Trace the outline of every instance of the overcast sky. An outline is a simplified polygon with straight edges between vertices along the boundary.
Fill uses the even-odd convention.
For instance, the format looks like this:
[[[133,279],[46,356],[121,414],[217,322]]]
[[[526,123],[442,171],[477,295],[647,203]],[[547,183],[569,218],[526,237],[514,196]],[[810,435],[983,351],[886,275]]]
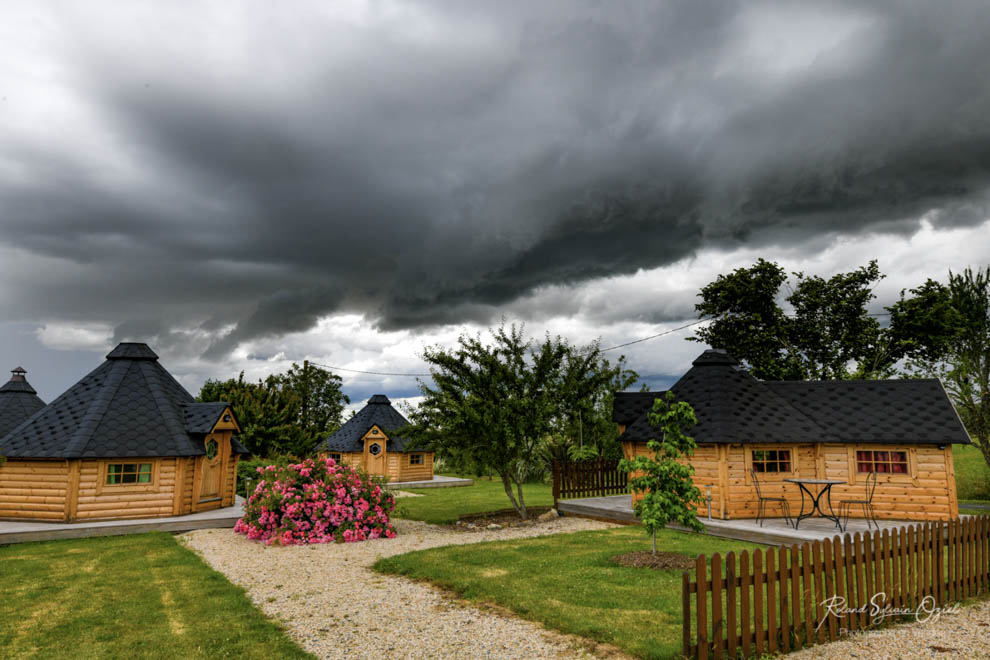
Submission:
[[[5,2],[0,39],[0,369],[22,365],[47,401],[98,365],[118,340],[146,341],[194,395],[206,377],[263,376],[305,359],[358,370],[419,373],[423,344],[445,344],[506,319],[584,343],[619,344],[691,322],[698,289],[717,275],[762,257],[823,277],[877,259],[888,277],[878,288],[877,310],[929,276],[944,281],[948,270],[990,263],[990,6],[984,3],[627,2],[74,2]],[[664,387],[702,349],[682,331],[623,350],[645,381]],[[416,394],[416,379],[343,373],[346,392],[357,401],[379,391],[398,399]]]

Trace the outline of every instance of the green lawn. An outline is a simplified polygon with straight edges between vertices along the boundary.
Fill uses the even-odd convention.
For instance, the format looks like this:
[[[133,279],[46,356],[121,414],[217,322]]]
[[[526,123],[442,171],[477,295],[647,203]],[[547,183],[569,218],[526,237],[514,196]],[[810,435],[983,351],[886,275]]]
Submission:
[[[681,570],[658,571],[618,566],[608,559],[614,555],[650,548],[649,538],[639,526],[474,545],[440,547],[382,559],[375,564],[375,570],[423,579],[453,590],[468,600],[493,603],[508,608],[522,616],[558,630],[615,645],[632,654],[648,658],[669,658],[680,656],[681,624]],[[666,530],[658,536],[658,550],[673,551],[689,556],[761,547],[752,544]]]
[[[254,606],[245,593],[166,533],[147,534],[0,546],[0,653],[5,657],[78,658],[310,658]]]
[[[990,470],[980,450],[972,445],[953,445],[953,459],[956,476],[957,496],[960,500],[990,500]]]
[[[396,500],[396,517],[425,521],[434,524],[454,523],[460,515],[493,511],[512,507],[500,480],[496,478],[490,481],[485,477],[473,477],[474,485],[466,487],[419,489],[407,491],[424,495],[424,497],[400,498]],[[533,483],[524,485],[524,495],[527,506],[553,506],[552,488],[549,484]]]

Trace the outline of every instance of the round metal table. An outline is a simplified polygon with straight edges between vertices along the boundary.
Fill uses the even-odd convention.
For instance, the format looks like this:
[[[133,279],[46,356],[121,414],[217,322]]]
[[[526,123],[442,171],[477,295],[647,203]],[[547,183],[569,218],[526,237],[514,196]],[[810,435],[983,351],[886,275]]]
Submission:
[[[833,521],[841,531],[842,527],[839,517],[835,513],[831,503],[830,493],[832,486],[847,483],[841,480],[794,478],[790,478],[782,480],[798,485],[801,490],[801,510],[795,521],[795,529],[798,529],[801,520],[814,516],[816,512],[823,518]],[[805,515],[805,493],[812,504],[811,511]],[[827,513],[820,507],[820,500],[825,495],[829,513]],[[807,486],[821,486],[816,495]]]

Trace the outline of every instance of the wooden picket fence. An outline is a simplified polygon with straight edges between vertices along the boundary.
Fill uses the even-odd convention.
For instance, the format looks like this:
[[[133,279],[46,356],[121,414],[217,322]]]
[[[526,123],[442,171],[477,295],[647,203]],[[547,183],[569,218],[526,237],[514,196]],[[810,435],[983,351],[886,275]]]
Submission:
[[[553,461],[553,495],[555,504],[562,499],[604,496],[628,493],[628,474],[618,469],[619,459],[597,459],[576,461]]]
[[[745,658],[766,653],[785,652],[837,639],[849,631],[870,629],[888,620],[930,611],[946,604],[990,591],[990,517],[981,516],[945,523],[935,522],[830,539],[778,548],[712,556],[699,555],[694,572],[683,572],[683,654],[690,658]],[[875,621],[873,605],[894,614]]]

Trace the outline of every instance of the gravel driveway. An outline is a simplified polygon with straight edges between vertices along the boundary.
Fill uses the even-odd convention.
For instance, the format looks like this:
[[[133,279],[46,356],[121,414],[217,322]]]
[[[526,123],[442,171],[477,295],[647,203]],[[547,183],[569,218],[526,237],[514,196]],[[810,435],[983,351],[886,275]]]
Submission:
[[[828,644],[813,647],[785,656],[790,660],[831,659],[873,659],[990,658],[990,601],[984,601],[968,607],[960,607],[958,612],[945,614],[936,621],[903,624],[861,634],[855,634],[849,638]]]
[[[451,599],[430,586],[401,577],[380,575],[369,568],[378,558],[438,546],[506,540],[613,527],[606,523],[576,518],[563,518],[530,526],[471,532],[460,532],[415,521],[393,520],[399,537],[355,543],[283,547],[270,547],[250,541],[228,529],[199,530],[180,535],[180,539],[230,580],[246,589],[251,598],[266,614],[285,623],[291,637],[305,649],[323,658],[558,658],[587,657],[577,638],[564,636],[527,621],[482,610]]]

